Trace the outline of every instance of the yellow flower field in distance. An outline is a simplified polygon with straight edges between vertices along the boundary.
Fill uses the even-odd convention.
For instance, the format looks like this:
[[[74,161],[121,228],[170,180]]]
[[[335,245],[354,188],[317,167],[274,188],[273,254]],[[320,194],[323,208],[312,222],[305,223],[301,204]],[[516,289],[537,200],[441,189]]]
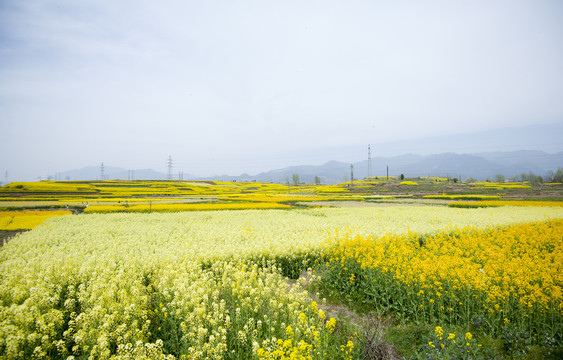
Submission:
[[[514,183],[510,183],[482,182],[478,182],[471,184],[473,189],[530,189],[532,188],[529,183],[530,182]]]
[[[94,205],[86,207],[83,213],[105,213],[128,212],[134,213],[141,212],[170,212],[193,211],[235,210],[252,209],[286,209],[290,207],[289,205],[282,204],[271,202],[260,202],[256,203],[208,203],[194,204],[170,203],[140,204],[124,205],[120,204],[116,205]]]
[[[500,198],[500,196],[496,195],[484,195],[470,194],[458,195],[446,194],[443,194],[439,195],[424,195],[423,198],[428,199],[436,199],[459,200],[495,200]]]
[[[412,181],[403,181],[399,184],[401,185],[416,186],[420,185],[416,182]]]

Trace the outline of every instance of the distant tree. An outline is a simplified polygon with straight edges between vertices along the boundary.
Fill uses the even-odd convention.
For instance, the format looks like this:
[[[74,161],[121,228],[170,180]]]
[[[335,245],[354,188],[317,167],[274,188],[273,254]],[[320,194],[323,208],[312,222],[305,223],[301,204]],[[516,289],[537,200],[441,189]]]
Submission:
[[[321,181],[319,176],[315,176],[315,183],[316,185],[320,185],[321,183]]]
[[[530,183],[534,185],[538,185],[543,183],[543,179],[542,177],[537,175],[532,172],[530,172]]]
[[[293,183],[294,185],[298,185],[299,183],[299,175],[297,174],[293,174],[292,177]]]
[[[400,176],[400,180],[404,180],[405,177],[404,174],[401,174]]]
[[[543,183],[543,179],[542,177],[537,175],[530,171],[528,174],[524,173],[523,173],[520,175],[521,181],[527,181],[531,183],[529,184],[536,185]]]
[[[563,168],[558,168],[558,169],[553,178],[553,182],[559,183],[563,183]]]
[[[458,178],[456,177],[457,178],[453,178],[453,182],[456,183],[458,182]]]
[[[467,179],[466,180],[467,183],[472,183],[476,182],[476,179],[472,178],[469,178]]]
[[[501,174],[497,174],[495,177],[495,182],[499,183],[503,183],[505,180],[505,176]]]

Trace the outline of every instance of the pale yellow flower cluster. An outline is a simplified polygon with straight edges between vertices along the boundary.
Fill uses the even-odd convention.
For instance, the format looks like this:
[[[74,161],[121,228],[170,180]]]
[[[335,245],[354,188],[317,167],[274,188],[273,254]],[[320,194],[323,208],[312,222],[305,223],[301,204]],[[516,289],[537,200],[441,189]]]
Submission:
[[[45,247],[32,242],[25,252],[2,259],[2,272],[13,266],[19,266],[4,277],[0,289],[2,325],[0,329],[0,350],[6,358],[54,357],[59,358],[88,356],[97,359],[168,359],[179,358],[202,359],[218,359],[229,358],[231,353],[243,358],[240,354],[254,354],[261,348],[276,347],[280,339],[286,338],[284,350],[296,348],[312,354],[328,347],[331,328],[324,326],[324,319],[312,311],[307,294],[297,284],[291,288],[273,264],[267,269],[221,261],[204,270],[200,263],[187,259],[153,256],[142,247],[130,250],[128,254],[119,253],[108,243],[101,242],[84,250],[76,249],[80,244],[59,243],[56,247]],[[289,326],[295,326],[295,336],[285,338]],[[298,340],[290,345],[287,340]]]

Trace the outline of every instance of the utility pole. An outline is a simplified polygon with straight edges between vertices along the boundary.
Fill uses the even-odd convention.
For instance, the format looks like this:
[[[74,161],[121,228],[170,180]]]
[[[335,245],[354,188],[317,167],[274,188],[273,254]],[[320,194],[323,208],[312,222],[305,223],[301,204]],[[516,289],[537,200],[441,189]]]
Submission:
[[[389,180],[389,167],[387,164],[387,180]]]
[[[368,144],[368,168],[367,175],[368,179],[371,178],[372,175],[371,174],[372,167],[371,160],[371,155],[370,144]]]
[[[172,180],[172,175],[173,161],[171,156],[170,155],[167,161],[168,171],[168,180]]]
[[[105,180],[104,169],[104,165],[102,161],[100,168],[100,180],[103,180],[101,181]]]
[[[353,175],[353,164],[350,165],[351,177],[351,187],[353,187],[354,176]]]

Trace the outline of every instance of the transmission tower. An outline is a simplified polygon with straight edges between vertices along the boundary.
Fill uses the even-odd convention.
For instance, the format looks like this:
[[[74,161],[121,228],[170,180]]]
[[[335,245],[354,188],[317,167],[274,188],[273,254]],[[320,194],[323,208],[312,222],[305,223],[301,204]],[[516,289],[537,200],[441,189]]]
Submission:
[[[104,167],[104,165],[102,161],[100,168],[100,180],[105,180]]]
[[[353,171],[353,164],[350,165],[351,179],[351,186],[353,187],[354,178]]]
[[[173,161],[171,156],[170,155],[167,161],[168,173],[168,180],[172,180],[172,175]]]
[[[368,144],[368,166],[367,177],[370,178],[371,178],[372,175],[371,174],[372,167],[371,160],[371,155],[370,144]]]

